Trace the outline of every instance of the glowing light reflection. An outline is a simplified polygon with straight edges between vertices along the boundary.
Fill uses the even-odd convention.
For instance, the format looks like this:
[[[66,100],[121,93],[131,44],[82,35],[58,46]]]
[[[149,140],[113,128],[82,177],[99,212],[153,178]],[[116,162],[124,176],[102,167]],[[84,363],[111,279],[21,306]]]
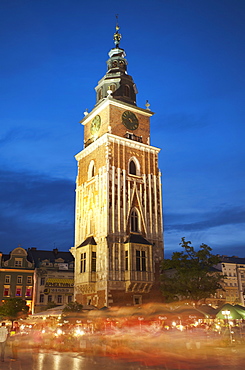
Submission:
[[[36,370],[43,370],[43,366],[44,360],[45,355],[43,353],[39,353],[37,359],[37,366]]]

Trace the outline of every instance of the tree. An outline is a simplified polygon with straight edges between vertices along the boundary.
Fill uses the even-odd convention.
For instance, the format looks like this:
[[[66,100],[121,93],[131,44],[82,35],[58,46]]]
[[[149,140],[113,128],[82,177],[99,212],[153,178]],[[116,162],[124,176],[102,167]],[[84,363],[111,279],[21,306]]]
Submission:
[[[83,305],[78,303],[76,300],[75,302],[71,302],[67,304],[64,308],[62,312],[66,313],[71,312],[78,312],[82,311]]]
[[[162,291],[167,301],[172,301],[186,299],[196,302],[204,298],[204,300],[212,295],[214,295],[217,289],[223,289],[221,283],[224,277],[218,270],[213,267],[220,262],[219,256],[211,254],[212,248],[205,244],[201,245],[199,250],[195,251],[190,241],[186,241],[183,237],[180,244],[185,251],[179,252],[174,252],[171,259],[164,260],[162,264],[162,273],[161,277],[162,283]]]
[[[47,309],[51,309],[58,306],[57,303],[56,303],[53,301],[49,302],[48,301],[46,308]]]
[[[28,315],[29,310],[29,306],[26,305],[26,301],[20,298],[9,298],[8,300],[4,301],[4,302],[0,307],[0,315],[1,317],[12,321],[12,322],[21,318],[26,318]]]

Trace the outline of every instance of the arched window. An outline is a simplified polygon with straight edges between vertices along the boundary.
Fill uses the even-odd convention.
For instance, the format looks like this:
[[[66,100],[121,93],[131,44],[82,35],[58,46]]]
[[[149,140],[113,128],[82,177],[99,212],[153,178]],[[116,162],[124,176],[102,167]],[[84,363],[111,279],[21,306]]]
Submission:
[[[136,173],[136,165],[134,161],[132,159],[129,164],[129,173],[133,175],[136,175],[137,171]]]
[[[116,85],[115,84],[111,84],[109,87],[109,91],[110,89],[113,93],[116,89]]]
[[[125,85],[124,88],[124,96],[130,97],[130,89],[128,85]]]
[[[130,227],[132,232],[138,232],[139,230],[139,217],[138,213],[136,209],[134,209],[131,211],[130,220]]]
[[[98,91],[98,100],[102,99],[102,89],[101,87]]]
[[[89,165],[88,170],[88,179],[90,179],[95,176],[95,170],[94,161],[92,160]]]

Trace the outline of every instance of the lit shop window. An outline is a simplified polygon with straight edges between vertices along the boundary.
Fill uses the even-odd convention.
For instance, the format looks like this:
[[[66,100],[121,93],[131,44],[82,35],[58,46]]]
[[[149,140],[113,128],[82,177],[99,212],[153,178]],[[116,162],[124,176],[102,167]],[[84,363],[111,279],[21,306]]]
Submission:
[[[10,287],[4,287],[4,292],[3,293],[4,297],[9,297],[10,295]]]
[[[27,297],[31,297],[32,293],[32,288],[28,287],[26,288],[26,292],[25,296]]]
[[[21,297],[22,295],[22,287],[16,287],[16,295],[15,293],[16,297]]]

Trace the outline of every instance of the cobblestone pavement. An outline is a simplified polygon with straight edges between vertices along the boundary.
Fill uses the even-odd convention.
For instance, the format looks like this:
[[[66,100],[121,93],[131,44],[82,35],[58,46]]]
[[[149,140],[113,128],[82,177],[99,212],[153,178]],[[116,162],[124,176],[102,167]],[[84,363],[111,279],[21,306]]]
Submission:
[[[152,365],[150,360],[147,364],[129,360],[123,360],[116,358],[89,356],[85,356],[79,353],[62,353],[54,351],[45,351],[43,350],[35,351],[31,349],[27,350],[19,350],[19,360],[12,361],[8,349],[6,352],[5,361],[0,363],[0,370],[106,370],[119,370],[123,369],[132,370],[162,370],[221,370],[244,370],[245,366],[245,354],[243,348],[216,348],[211,356],[197,357],[188,356],[188,358],[172,360],[167,359],[160,363]]]

